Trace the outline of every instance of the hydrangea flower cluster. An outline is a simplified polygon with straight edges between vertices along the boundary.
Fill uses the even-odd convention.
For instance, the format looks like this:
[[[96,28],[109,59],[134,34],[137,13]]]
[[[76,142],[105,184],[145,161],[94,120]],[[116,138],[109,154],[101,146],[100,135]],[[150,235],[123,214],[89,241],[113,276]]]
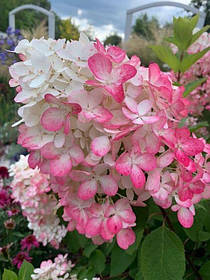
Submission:
[[[31,276],[33,280],[37,279],[40,280],[61,280],[68,279],[70,280],[68,271],[70,271],[73,266],[71,262],[67,260],[67,255],[62,256],[64,255],[59,254],[55,259],[53,263],[51,260],[43,261],[40,266],[40,268],[35,269],[33,274]]]
[[[172,74],[161,72],[157,64],[151,63],[148,68],[142,66],[139,58],[134,56],[129,59],[124,51],[114,46],[105,47],[98,41],[91,43],[85,35],[81,34],[79,41],[75,41],[34,39],[30,42],[22,40],[15,49],[21,60],[10,67],[11,80],[10,85],[16,88],[17,94],[14,101],[24,104],[19,110],[20,120],[18,143],[27,148],[30,154],[28,158],[29,165],[33,170],[26,167],[25,172],[19,172],[13,168],[15,176],[14,187],[14,197],[24,205],[24,210],[31,222],[31,227],[40,232],[39,242],[42,238],[40,229],[33,217],[40,217],[40,212],[47,216],[44,233],[52,233],[52,228],[58,228],[58,224],[54,225],[49,216],[56,220],[56,216],[50,211],[58,205],[53,194],[48,195],[49,190],[58,195],[59,203],[64,209],[63,219],[68,222],[67,230],[71,231],[75,229],[98,244],[111,241],[116,236],[119,247],[126,249],[135,242],[134,228],[136,219],[132,206],[146,207],[145,201],[151,197],[158,206],[177,211],[179,222],[185,227],[192,227],[195,211],[194,205],[202,199],[210,197],[210,170],[208,160],[210,148],[204,139],[197,139],[186,127],[178,128],[179,121],[188,115],[189,103],[183,96],[184,87],[177,87],[172,84]],[[54,238],[43,238],[47,241]]]
[[[70,260],[67,260],[67,255],[68,254],[64,255],[59,254],[54,260],[54,262],[52,262],[52,260],[43,261],[40,266],[40,268],[36,268],[31,276],[33,280],[78,280],[77,275],[70,275],[69,273],[74,265]],[[95,278],[95,277],[91,280],[100,280],[100,278]]]
[[[196,87],[187,97],[190,103],[189,111],[191,115],[196,116],[201,116],[203,109],[210,110],[210,70],[209,66],[210,62],[210,50],[204,56],[191,66],[189,70],[184,73],[181,78],[180,82],[185,85],[189,83],[202,77],[206,77],[208,79],[200,86]],[[189,47],[188,52],[190,54],[194,54],[203,50],[210,45],[210,33],[205,32]],[[172,49],[176,52],[176,48],[172,47]]]
[[[13,181],[11,185],[12,189],[12,196],[15,202],[20,203],[23,213],[23,214],[27,219],[29,223],[29,227],[34,233],[36,240],[33,236],[29,236],[25,239],[21,241],[22,249],[28,248],[32,246],[38,247],[38,242],[42,242],[44,246],[45,245],[50,242],[53,246],[57,247],[66,233],[64,226],[59,225],[60,221],[56,215],[56,210],[58,206],[58,202],[53,194],[46,194],[51,190],[49,180],[49,176],[45,174],[41,174],[38,169],[39,168],[32,169],[28,167],[28,158],[22,155],[21,155],[20,159],[16,164],[11,165],[10,170],[10,175],[14,177]]]

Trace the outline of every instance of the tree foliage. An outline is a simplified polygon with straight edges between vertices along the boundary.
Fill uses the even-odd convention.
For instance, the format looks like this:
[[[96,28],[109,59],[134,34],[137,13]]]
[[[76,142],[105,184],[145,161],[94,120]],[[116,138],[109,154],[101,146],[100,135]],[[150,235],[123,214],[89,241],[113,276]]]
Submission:
[[[111,35],[107,37],[106,38],[104,42],[104,45],[113,45],[117,46],[120,45],[121,41],[122,41],[122,39],[119,35],[115,34]]]
[[[4,33],[8,26],[9,14],[10,11],[19,6],[26,4],[32,4],[45,8],[45,9],[50,10],[51,6],[50,1],[46,0],[1,0],[0,3],[0,10],[4,12],[1,13],[0,28],[0,30]],[[15,17],[16,27],[16,28],[23,29],[30,29],[36,25],[37,25],[42,21],[47,19],[46,15],[43,14],[34,10],[25,10],[17,13]]]
[[[67,19],[62,19],[60,22],[59,28],[60,32],[60,38],[64,38],[68,40],[78,40],[79,38],[79,34],[80,34],[77,26],[73,24],[71,18]]]
[[[148,40],[154,39],[154,35],[153,34],[152,29],[159,27],[159,23],[157,19],[154,17],[153,16],[150,20],[149,17],[148,18],[147,14],[144,14],[137,18],[137,19],[134,26],[133,27],[133,32],[140,36],[141,36]]]

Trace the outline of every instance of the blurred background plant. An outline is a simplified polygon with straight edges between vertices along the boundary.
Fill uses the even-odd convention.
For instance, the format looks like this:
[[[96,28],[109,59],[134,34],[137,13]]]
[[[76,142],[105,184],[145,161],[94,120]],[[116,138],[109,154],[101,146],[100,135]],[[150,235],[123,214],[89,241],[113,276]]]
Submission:
[[[38,267],[40,264],[41,260],[46,259],[50,257],[54,258],[58,254],[58,250],[53,247],[49,245],[44,247],[36,241],[36,239],[33,235],[31,230],[29,230],[27,220],[22,213],[20,205],[14,201],[11,195],[11,186],[10,188],[11,177],[9,177],[9,172],[6,166],[0,166],[0,279],[2,279],[1,277],[5,268],[10,269],[14,271],[18,271],[18,269],[24,260],[24,259],[30,262],[33,261],[33,264]],[[59,252],[67,252],[61,248],[60,247]]]
[[[125,44],[125,48],[129,57],[133,55],[137,55],[141,58],[141,62],[144,66],[148,66],[152,62],[158,63],[161,68],[163,68],[163,64],[159,58],[157,57],[155,53],[151,52],[150,45],[162,44],[166,44],[164,38],[171,35],[172,31],[172,24],[168,23],[161,27],[158,21],[155,17],[148,18],[147,14],[144,14],[137,18],[135,23],[133,27],[133,31],[129,39]]]
[[[60,34],[60,38],[64,38],[68,40],[78,40],[80,35],[79,30],[77,26],[73,24],[71,18],[67,18],[69,19],[62,19],[60,22],[59,26]]]
[[[44,37],[46,40],[48,37],[48,32],[46,22],[46,20],[42,20],[44,21],[41,21],[41,23],[37,25],[30,30],[31,29],[21,29],[21,33],[24,38],[30,41],[34,38],[39,39],[42,37]]]

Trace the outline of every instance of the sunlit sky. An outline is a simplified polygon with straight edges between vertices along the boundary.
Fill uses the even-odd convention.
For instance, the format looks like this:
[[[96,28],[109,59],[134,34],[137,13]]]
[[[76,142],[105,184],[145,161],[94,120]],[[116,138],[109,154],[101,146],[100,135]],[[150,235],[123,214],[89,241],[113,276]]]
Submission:
[[[91,26],[91,30],[94,32],[94,36],[98,37],[100,40],[104,40],[107,36],[116,32],[117,33],[122,36],[124,35],[125,22],[126,18],[126,10],[130,9],[146,4],[153,2],[159,2],[155,0],[50,0],[52,9],[54,11],[62,18],[66,18],[71,17],[76,25],[79,26],[81,31],[86,30]],[[178,8],[174,7],[165,6],[163,7],[158,7],[145,10],[141,13],[146,13],[150,16],[156,16],[161,23],[169,22],[172,21],[173,16],[178,16],[186,14],[183,9]],[[185,4],[189,4],[191,0],[174,0],[174,2],[179,2]],[[134,15],[134,22],[136,18],[139,14]]]

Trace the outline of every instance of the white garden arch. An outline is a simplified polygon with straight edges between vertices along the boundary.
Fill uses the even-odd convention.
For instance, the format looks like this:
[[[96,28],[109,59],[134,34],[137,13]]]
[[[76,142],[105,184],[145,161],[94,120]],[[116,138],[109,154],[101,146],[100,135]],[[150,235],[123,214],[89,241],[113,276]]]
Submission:
[[[54,13],[43,8],[32,4],[26,4],[28,5],[23,5],[16,8],[11,11],[10,10],[9,17],[9,26],[13,29],[11,30],[15,30],[15,14],[20,11],[23,10],[28,9],[32,9],[40,12],[48,16],[48,34],[49,38],[55,39],[55,17]]]
[[[202,28],[204,24],[206,16],[206,13],[200,11],[196,8],[180,3],[176,2],[164,1],[160,2],[146,4],[132,9],[127,10],[126,17],[125,35],[125,39],[123,40],[127,41],[128,40],[132,30],[131,31],[132,20],[133,14],[140,11],[150,8],[161,6],[172,6],[185,9],[187,11],[189,11],[195,14],[199,13],[200,14],[199,21],[197,25],[197,27]]]

